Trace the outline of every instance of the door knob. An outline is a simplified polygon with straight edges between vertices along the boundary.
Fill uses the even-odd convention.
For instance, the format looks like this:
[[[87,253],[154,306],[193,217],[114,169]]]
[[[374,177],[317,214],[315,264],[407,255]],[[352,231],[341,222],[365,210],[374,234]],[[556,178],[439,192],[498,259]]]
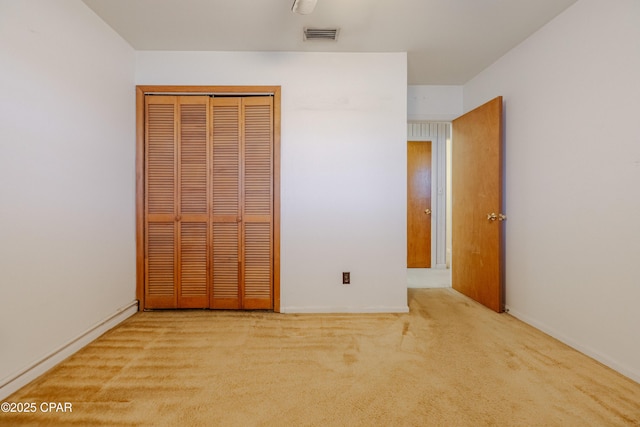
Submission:
[[[430,215],[431,215],[432,211],[431,213],[431,209],[426,209],[425,212],[425,214]]]
[[[487,214],[487,220],[491,221],[500,220],[498,221],[503,221],[507,219],[506,215],[505,215],[501,213],[500,214],[490,213],[492,214]]]

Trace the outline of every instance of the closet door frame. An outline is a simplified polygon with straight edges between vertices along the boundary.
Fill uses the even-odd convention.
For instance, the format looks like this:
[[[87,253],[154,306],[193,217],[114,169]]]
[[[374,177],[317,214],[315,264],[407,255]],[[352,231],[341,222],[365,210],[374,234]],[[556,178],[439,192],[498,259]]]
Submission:
[[[280,104],[281,86],[187,86],[137,85],[136,90],[136,294],[139,304],[139,310],[145,310],[145,241],[144,236],[145,164],[145,95],[150,94],[183,95],[254,95],[273,96],[273,308],[274,312],[280,312],[280,127],[281,115]]]

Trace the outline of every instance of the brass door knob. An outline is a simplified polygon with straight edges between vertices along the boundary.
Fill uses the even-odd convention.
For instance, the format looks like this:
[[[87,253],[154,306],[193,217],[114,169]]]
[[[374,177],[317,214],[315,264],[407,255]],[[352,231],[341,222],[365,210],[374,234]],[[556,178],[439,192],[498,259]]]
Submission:
[[[432,212],[431,209],[426,209],[425,212],[425,214],[430,215],[431,215]]]
[[[501,213],[500,214],[490,213],[492,214],[487,214],[487,220],[491,221],[500,220],[498,221],[503,221],[507,219],[506,215],[505,215]]]

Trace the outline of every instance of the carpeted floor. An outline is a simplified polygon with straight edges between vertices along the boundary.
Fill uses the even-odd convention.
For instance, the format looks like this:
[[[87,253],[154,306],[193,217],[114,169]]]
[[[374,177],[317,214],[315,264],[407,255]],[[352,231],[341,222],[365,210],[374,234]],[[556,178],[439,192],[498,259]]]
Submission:
[[[410,314],[289,315],[260,312],[172,311],[139,313],[4,401],[36,404],[38,411],[30,414],[0,413],[0,425],[219,426],[632,426],[640,426],[640,385],[626,378],[506,314],[496,314],[450,289],[409,289]],[[42,412],[42,402],[51,402],[70,403],[72,412]]]

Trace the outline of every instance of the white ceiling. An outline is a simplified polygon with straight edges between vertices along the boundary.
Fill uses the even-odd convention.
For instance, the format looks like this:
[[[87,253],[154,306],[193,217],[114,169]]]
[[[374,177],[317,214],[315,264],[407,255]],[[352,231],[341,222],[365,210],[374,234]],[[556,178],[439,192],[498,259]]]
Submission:
[[[291,13],[292,0],[82,0],[137,50],[226,51],[311,51],[346,52],[393,52],[406,51],[408,55],[408,85],[458,85],[466,82],[576,1],[572,0],[319,0],[314,13],[304,16]],[[303,41],[302,30],[306,27],[340,27],[339,41]]]

